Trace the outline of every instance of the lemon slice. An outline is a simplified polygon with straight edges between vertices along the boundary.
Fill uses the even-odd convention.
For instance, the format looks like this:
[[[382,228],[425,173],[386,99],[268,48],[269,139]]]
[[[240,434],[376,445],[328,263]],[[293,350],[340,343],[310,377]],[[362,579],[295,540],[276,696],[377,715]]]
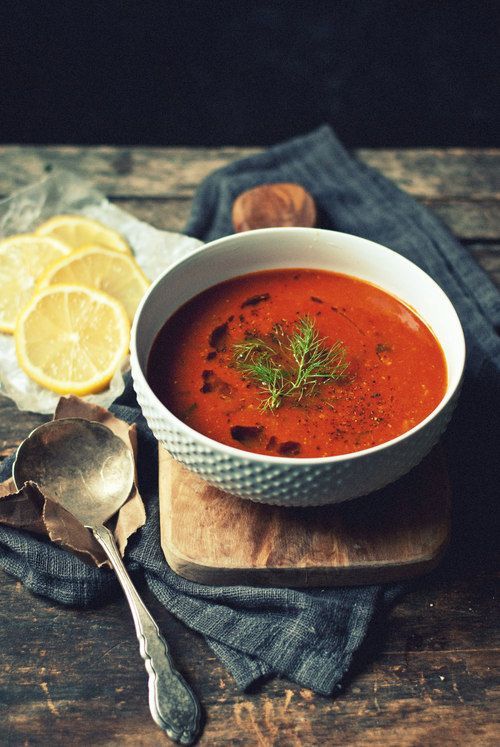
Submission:
[[[71,252],[67,246],[54,238],[37,236],[33,234],[12,235],[0,242],[0,332],[14,333],[16,318],[20,310],[25,306],[32,294],[39,275],[53,262]]]
[[[115,299],[100,291],[76,285],[54,285],[43,289],[34,295],[18,317],[15,334],[16,351],[19,364],[25,373],[40,385],[57,393],[83,395],[100,391],[105,388],[127,355],[129,346],[130,327],[124,307]]]
[[[56,215],[36,228],[35,234],[43,236],[51,236],[64,242],[73,249],[78,249],[88,244],[96,244],[125,253],[131,253],[131,249],[123,237],[116,231],[95,220],[79,215]]]
[[[121,302],[125,309],[131,322],[139,302],[150,283],[139,266],[131,256],[97,246],[88,246],[58,260],[49,267],[40,278],[37,285],[40,288],[55,284],[79,284],[106,292]]]

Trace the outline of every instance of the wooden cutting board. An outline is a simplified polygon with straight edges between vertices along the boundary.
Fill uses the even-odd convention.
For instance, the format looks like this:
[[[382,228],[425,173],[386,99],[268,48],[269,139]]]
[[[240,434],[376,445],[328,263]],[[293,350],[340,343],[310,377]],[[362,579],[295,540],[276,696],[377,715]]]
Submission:
[[[209,585],[234,584],[307,587],[380,583],[412,577],[432,569],[438,562],[447,544],[450,526],[450,489],[443,452],[439,446],[411,473],[378,493],[337,505],[309,508],[286,508],[255,503],[237,498],[210,486],[177,462],[160,446],[159,451],[159,485],[162,547],[167,561],[174,571],[185,578]]]

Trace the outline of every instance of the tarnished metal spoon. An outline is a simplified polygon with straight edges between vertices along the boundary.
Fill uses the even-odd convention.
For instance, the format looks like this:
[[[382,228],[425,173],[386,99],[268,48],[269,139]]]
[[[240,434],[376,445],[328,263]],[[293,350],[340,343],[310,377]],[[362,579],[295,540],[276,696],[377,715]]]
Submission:
[[[167,645],[153,619],[142,601],[129,576],[118,551],[112,532],[105,526],[105,522],[113,516],[129,496],[134,480],[134,462],[132,453],[125,443],[108,428],[100,423],[79,418],[63,418],[46,423],[36,428],[20,445],[13,467],[13,479],[19,490],[26,481],[35,481],[45,495],[56,501],[90,529],[109,559],[118,577],[131,609],[142,656],[149,676],[149,705],[154,720],[172,740],[181,744],[191,744],[198,734],[200,721],[200,708],[197,698],[173,664]]]

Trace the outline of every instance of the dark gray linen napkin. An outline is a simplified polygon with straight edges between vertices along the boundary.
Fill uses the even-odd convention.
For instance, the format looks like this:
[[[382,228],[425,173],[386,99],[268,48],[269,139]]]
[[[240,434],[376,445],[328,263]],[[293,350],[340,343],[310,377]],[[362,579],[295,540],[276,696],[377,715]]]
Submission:
[[[464,250],[431,214],[380,175],[350,157],[327,126],[274,148],[261,155],[239,161],[210,175],[198,190],[186,233],[207,241],[232,232],[230,218],[232,203],[241,191],[264,182],[293,181],[301,183],[313,194],[320,210],[321,226],[360,235],[390,246],[421,266],[443,287],[455,305],[465,330],[469,352],[465,385],[457,415],[446,437],[452,454],[452,475],[465,502],[473,497],[487,502],[498,484],[493,468],[484,468],[492,455],[493,429],[499,426],[494,410],[499,401],[500,344],[495,329],[500,326],[500,297],[492,284]],[[207,587],[184,580],[173,573],[164,562],[160,546],[156,480],[157,468],[156,444],[138,408],[130,380],[122,396],[109,408],[119,417],[139,425],[139,487],[147,508],[147,524],[130,540],[126,562],[136,578],[142,575],[150,589],[171,613],[202,635],[233,676],[242,690],[264,675],[282,675],[321,694],[330,694],[337,689],[374,624],[402,587],[376,586],[306,590],[245,587]],[[113,572],[90,568],[71,554],[40,539],[0,525],[0,566],[24,582],[30,590],[62,603],[83,606],[102,603],[119,593]],[[11,458],[3,465],[0,480],[10,476]]]

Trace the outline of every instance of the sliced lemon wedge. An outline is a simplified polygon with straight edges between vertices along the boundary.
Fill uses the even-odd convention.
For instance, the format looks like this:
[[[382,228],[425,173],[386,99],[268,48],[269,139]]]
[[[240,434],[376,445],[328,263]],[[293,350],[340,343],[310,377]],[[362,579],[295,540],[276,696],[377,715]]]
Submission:
[[[55,238],[39,236],[32,234],[21,234],[8,237],[0,242],[0,332],[13,333],[17,316],[21,309],[25,306],[32,294],[37,280],[40,275],[50,264],[64,256],[70,254],[71,249]]]
[[[78,250],[67,256],[63,257],[48,267],[38,281],[37,287],[41,288],[56,284],[79,284],[106,292],[122,303],[131,322],[139,302],[150,283],[132,256],[93,245]]]
[[[60,394],[75,394],[80,396],[104,390],[128,354],[130,327],[126,312],[121,303],[103,292],[77,285],[53,285],[41,290],[34,295],[18,317],[15,333],[16,351],[19,365],[28,376],[42,386]]]
[[[78,249],[89,244],[97,244],[120,252],[131,253],[130,247],[121,234],[96,220],[80,215],[69,215],[61,214],[52,217],[35,229],[36,235],[45,236],[51,236],[64,242],[73,249]]]

